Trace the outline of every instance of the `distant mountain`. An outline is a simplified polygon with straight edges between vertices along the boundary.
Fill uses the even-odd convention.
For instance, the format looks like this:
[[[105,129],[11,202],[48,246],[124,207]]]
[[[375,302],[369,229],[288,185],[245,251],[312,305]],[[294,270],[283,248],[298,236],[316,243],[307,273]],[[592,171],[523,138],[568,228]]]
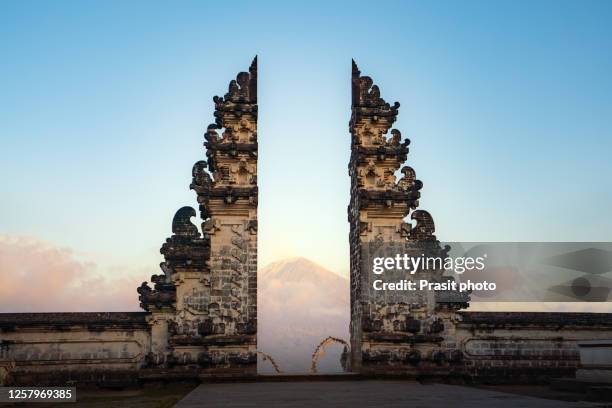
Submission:
[[[336,274],[309,260],[302,258],[292,258],[270,264],[260,270],[258,276],[258,349],[272,356],[285,373],[306,373],[310,369],[312,353],[319,342],[329,336],[337,337],[349,341],[349,283],[347,279]],[[341,372],[340,357],[343,346],[333,345],[327,348],[327,353],[319,359],[318,372]],[[259,360],[259,373],[270,373],[274,372],[270,363]]]

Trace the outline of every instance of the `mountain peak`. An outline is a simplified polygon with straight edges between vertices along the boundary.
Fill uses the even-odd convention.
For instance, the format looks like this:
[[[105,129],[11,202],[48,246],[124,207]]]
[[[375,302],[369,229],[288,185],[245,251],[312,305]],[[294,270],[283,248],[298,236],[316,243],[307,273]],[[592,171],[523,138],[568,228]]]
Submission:
[[[311,264],[316,266],[321,267],[313,261],[304,257],[297,256],[291,257],[286,258],[270,263],[262,268],[261,271],[266,271],[272,269],[276,269],[279,267],[292,264]]]
[[[271,279],[280,279],[284,281],[300,281],[316,279],[316,280],[323,279],[319,284],[324,284],[325,281],[331,280],[335,281],[342,280],[346,280],[346,278],[339,276],[313,261],[303,257],[291,257],[274,262],[267,265],[259,270],[259,274],[260,278]]]

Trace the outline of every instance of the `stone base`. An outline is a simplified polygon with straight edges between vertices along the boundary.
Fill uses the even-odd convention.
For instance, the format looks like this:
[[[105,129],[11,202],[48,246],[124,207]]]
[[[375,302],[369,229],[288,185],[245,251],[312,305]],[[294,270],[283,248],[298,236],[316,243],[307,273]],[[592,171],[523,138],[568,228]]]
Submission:
[[[612,384],[612,369],[607,369],[581,368],[576,371],[576,379],[579,381],[602,384]]]
[[[60,369],[54,370],[48,367],[42,370],[21,369],[17,368],[11,371],[8,381],[5,385],[10,386],[92,386],[103,388],[125,388],[139,386],[138,370],[64,370]]]
[[[588,388],[587,395],[588,399],[592,400],[601,401],[612,401],[612,386],[594,386]]]
[[[596,384],[612,384],[612,340],[593,340],[589,341],[581,341],[577,343],[580,355],[580,368],[576,373],[576,379],[579,381],[588,382]]]

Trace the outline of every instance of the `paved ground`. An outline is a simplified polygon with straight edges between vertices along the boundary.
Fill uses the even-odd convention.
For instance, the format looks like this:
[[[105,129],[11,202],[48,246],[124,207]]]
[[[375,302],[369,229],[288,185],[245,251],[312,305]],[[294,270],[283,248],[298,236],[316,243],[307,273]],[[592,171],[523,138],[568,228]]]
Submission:
[[[369,407],[436,408],[440,407],[469,408],[485,407],[490,408],[555,408],[596,407],[601,405],[582,402],[565,402],[461,386],[437,384],[425,385],[409,381],[370,381],[294,382],[238,383],[201,384],[175,406],[180,408],[203,407],[271,407],[295,408],[302,407],[347,407],[352,408]]]

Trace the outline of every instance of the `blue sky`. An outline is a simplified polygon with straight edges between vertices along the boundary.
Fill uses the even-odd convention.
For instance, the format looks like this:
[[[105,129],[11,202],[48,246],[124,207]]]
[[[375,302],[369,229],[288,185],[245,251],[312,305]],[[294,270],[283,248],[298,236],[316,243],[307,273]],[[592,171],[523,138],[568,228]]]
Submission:
[[[259,102],[260,264],[291,256],[305,256],[341,274],[348,273],[348,226],[347,222],[350,95],[350,60],[355,57],[363,73],[373,77],[386,100],[402,102],[396,127],[412,140],[409,162],[423,183],[421,207],[434,215],[439,239],[449,241],[611,241],[612,237],[612,166],[610,162],[612,103],[612,3],[607,1],[468,2],[302,2],[83,2],[0,2],[0,178],[0,234],[33,236],[102,262],[157,270],[160,244],[169,236],[172,216],[183,205],[197,206],[189,187],[192,163],[204,157],[202,133],[213,120],[212,95],[223,94],[236,73],[247,68],[254,54],[259,54]]]

